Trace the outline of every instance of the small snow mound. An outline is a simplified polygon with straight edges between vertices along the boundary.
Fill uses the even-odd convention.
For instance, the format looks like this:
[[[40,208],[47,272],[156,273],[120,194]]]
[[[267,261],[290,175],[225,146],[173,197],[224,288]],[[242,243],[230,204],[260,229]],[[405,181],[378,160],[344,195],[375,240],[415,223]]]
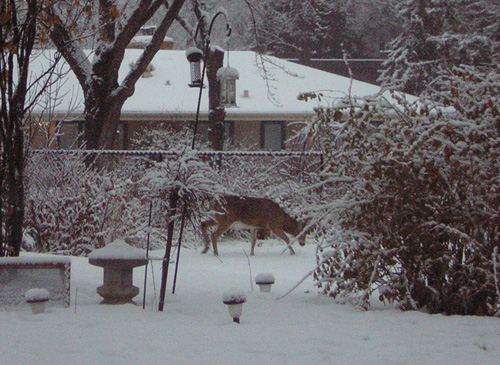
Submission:
[[[223,297],[223,303],[226,304],[237,304],[246,302],[246,295],[243,290],[240,289],[240,288],[234,287],[224,292]]]
[[[95,250],[88,255],[89,259],[105,259],[128,260],[145,260],[146,256],[145,252],[134,247],[128,244],[122,239],[117,239],[103,248]]]
[[[270,273],[258,273],[260,274],[256,275],[255,280],[256,284],[274,284],[275,282],[275,277]]]
[[[48,301],[50,296],[48,290],[41,288],[35,288],[28,290],[25,294],[25,298],[27,302],[39,302]]]

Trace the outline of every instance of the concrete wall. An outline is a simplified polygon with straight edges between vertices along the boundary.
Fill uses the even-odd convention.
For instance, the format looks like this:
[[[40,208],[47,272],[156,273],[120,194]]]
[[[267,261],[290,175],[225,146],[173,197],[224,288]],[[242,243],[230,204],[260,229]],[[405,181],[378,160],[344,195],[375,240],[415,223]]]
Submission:
[[[70,258],[64,257],[34,257],[22,257],[0,258],[0,307],[26,306],[24,295],[29,289],[38,288],[42,288],[48,290],[50,295],[50,299],[47,305],[61,305],[68,308],[70,304],[70,286],[71,264]]]

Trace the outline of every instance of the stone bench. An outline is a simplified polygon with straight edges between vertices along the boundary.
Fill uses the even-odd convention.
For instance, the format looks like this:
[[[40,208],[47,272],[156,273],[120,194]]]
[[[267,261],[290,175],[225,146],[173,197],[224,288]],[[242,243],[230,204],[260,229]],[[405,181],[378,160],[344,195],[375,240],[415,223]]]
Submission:
[[[11,307],[25,305],[25,294],[29,289],[36,288],[43,288],[49,291],[50,296],[48,306],[59,305],[66,307],[70,307],[70,293],[71,261],[70,257],[36,256],[29,255],[18,257],[10,257],[0,258],[0,307]]]

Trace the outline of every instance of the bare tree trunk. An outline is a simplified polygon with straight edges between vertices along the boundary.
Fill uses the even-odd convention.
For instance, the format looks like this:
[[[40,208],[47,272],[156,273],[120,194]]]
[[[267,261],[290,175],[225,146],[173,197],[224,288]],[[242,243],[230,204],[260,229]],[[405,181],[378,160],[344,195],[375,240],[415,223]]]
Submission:
[[[3,187],[4,175],[3,177],[4,170],[3,157],[1,157],[0,166],[0,227],[3,227],[3,221],[4,219],[3,214],[3,210],[4,202],[3,197],[4,191]],[[5,256],[4,241],[3,229],[0,228],[0,257],[1,257]],[[2,146],[0,142],[0,151]]]
[[[166,292],[166,288],[168,276],[169,265],[174,232],[175,225],[175,221],[174,217],[177,212],[177,206],[179,198],[178,190],[173,189],[170,193],[169,200],[169,221],[167,231],[167,240],[165,254],[163,259],[162,268],[162,275],[160,291],[160,297],[158,310],[163,312]]]
[[[98,10],[99,33],[94,59],[90,60],[82,49],[82,45],[73,36],[73,24],[68,25],[61,22],[53,22],[50,29],[50,38],[71,68],[79,82],[84,94],[85,102],[85,124],[84,133],[87,149],[113,148],[115,144],[117,129],[123,104],[133,94],[135,84],[160,48],[167,32],[186,0],[175,0],[168,2],[161,0],[138,0],[127,13],[120,13],[117,7],[117,2],[110,0],[100,0]],[[118,73],[125,54],[126,47],[144,24],[164,6],[168,9],[152,37],[151,41],[122,81],[118,82]],[[52,8],[52,15],[61,19],[56,8]]]
[[[121,109],[124,101],[118,99],[108,102],[95,99],[91,101],[96,105],[85,108],[89,111],[85,114],[84,136],[87,149],[113,149],[116,143],[118,126],[120,119]]]
[[[3,20],[0,24],[0,43],[2,43],[2,51],[0,55],[0,137],[1,157],[0,210],[0,230],[5,230],[0,235],[0,242],[2,246],[0,253],[19,256],[22,242],[24,217],[24,202],[25,198],[23,181],[24,167],[24,142],[23,127],[25,116],[25,106],[28,90],[30,57],[34,45],[36,34],[36,19],[40,4],[35,0],[30,0],[21,5],[13,0],[2,2],[0,9],[0,16]]]
[[[22,116],[18,115],[12,115],[13,119],[18,119],[13,121],[14,127],[14,134],[12,137],[12,145],[8,146],[10,150],[7,154],[6,185],[8,194],[7,199],[8,214],[5,226],[8,233],[6,242],[7,246],[12,249],[11,254],[14,256],[19,256],[23,235],[24,209],[25,196],[23,180],[24,166],[24,138],[23,133],[20,127],[22,123]]]

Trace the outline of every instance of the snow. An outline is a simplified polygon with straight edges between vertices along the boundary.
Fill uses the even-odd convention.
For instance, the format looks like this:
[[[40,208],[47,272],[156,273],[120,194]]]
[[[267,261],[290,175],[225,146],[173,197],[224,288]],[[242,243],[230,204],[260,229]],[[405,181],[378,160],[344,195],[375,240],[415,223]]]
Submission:
[[[269,56],[261,57],[252,51],[231,51],[225,53],[224,65],[228,65],[228,56],[232,68],[236,69],[239,75],[237,90],[247,90],[251,98],[238,96],[238,108],[230,108],[226,111],[228,120],[244,115],[265,118],[276,118],[280,115],[293,116],[298,120],[315,116],[315,107],[332,105],[325,99],[305,102],[296,99],[303,92],[319,91],[344,98],[351,90],[353,96],[368,96],[376,94],[381,90],[379,86],[357,81],[352,81],[348,78],[322,71]],[[186,57],[186,51],[160,50],[153,59],[155,70],[152,77],[139,79],[135,86],[134,95],[127,100],[122,109],[122,116],[132,118],[144,114],[175,118],[185,116],[192,116],[196,115],[199,88],[190,88],[190,67]],[[60,80],[59,98],[53,112],[62,114],[70,112],[77,116],[83,113],[83,95],[74,74],[70,72]],[[54,51],[46,50],[43,57],[35,57],[30,66],[34,77],[49,67]],[[129,64],[136,62],[142,52],[138,49],[127,49],[120,70],[120,81],[125,78],[130,69]],[[206,117],[208,110],[208,92],[203,92],[201,104],[201,116]],[[69,67],[62,61],[62,72]],[[40,104],[36,111],[41,111],[45,105]],[[395,102],[388,93],[388,100]],[[193,52],[188,49],[187,54]],[[94,57],[88,52],[90,58]]]
[[[250,259],[252,272],[272,272],[277,279],[271,294],[252,291],[248,262],[243,249],[249,250],[250,243],[223,241],[219,244],[219,259],[211,255],[200,255],[200,249],[182,248],[176,292],[170,295],[174,268],[171,264],[164,311],[159,313],[155,304],[155,289],[160,287],[161,263],[153,262],[149,265],[145,310],[141,309],[145,266],[134,269],[134,284],[142,290],[135,300],[138,305],[98,305],[102,299],[96,293],[96,287],[102,284],[102,269],[88,264],[87,257],[72,257],[72,308],[49,307],[43,314],[33,316],[27,304],[14,311],[0,311],[1,363],[7,364],[190,364],[497,364],[500,357],[500,318],[432,315],[414,311],[404,312],[377,304],[368,312],[361,311],[350,305],[341,305],[315,291],[311,277],[289,295],[276,301],[316,265],[314,244],[296,248],[297,255],[280,254],[285,245],[276,240],[266,240]],[[248,293],[240,326],[233,323],[221,298],[225,291],[237,285]],[[39,257],[34,254],[22,254],[27,257]]]
[[[223,303],[226,304],[236,304],[245,303],[247,299],[245,292],[242,289],[238,287],[234,287],[224,292],[223,297]]]
[[[69,257],[57,256],[47,256],[31,257],[33,256],[25,257],[21,256],[19,257],[0,257],[0,266],[5,265],[26,265],[24,266],[33,265],[43,265],[50,264],[54,265],[67,264],[71,262],[71,260]]]
[[[136,248],[128,244],[122,239],[118,239],[100,249],[95,250],[88,255],[88,259],[99,260],[111,259],[122,260],[146,260],[146,255],[144,251]]]
[[[28,290],[25,294],[25,298],[27,302],[35,302],[48,301],[50,296],[48,291],[46,289],[42,288],[35,288]]]
[[[256,275],[255,280],[256,284],[274,284],[275,282],[275,278],[273,274],[269,273],[260,273]]]
[[[142,35],[138,36],[135,36],[132,40],[131,42],[141,43],[145,44],[149,44],[151,41],[153,37],[152,35]],[[171,37],[167,36],[165,36],[164,39],[165,42],[173,42],[173,40]]]
[[[237,69],[229,67],[221,67],[217,72],[217,80],[219,80],[219,81],[223,79],[231,78],[236,80],[239,79],[239,74]]]
[[[203,55],[202,51],[199,48],[192,46],[188,48],[185,53],[186,58],[189,58],[194,55],[201,56],[200,59]]]

